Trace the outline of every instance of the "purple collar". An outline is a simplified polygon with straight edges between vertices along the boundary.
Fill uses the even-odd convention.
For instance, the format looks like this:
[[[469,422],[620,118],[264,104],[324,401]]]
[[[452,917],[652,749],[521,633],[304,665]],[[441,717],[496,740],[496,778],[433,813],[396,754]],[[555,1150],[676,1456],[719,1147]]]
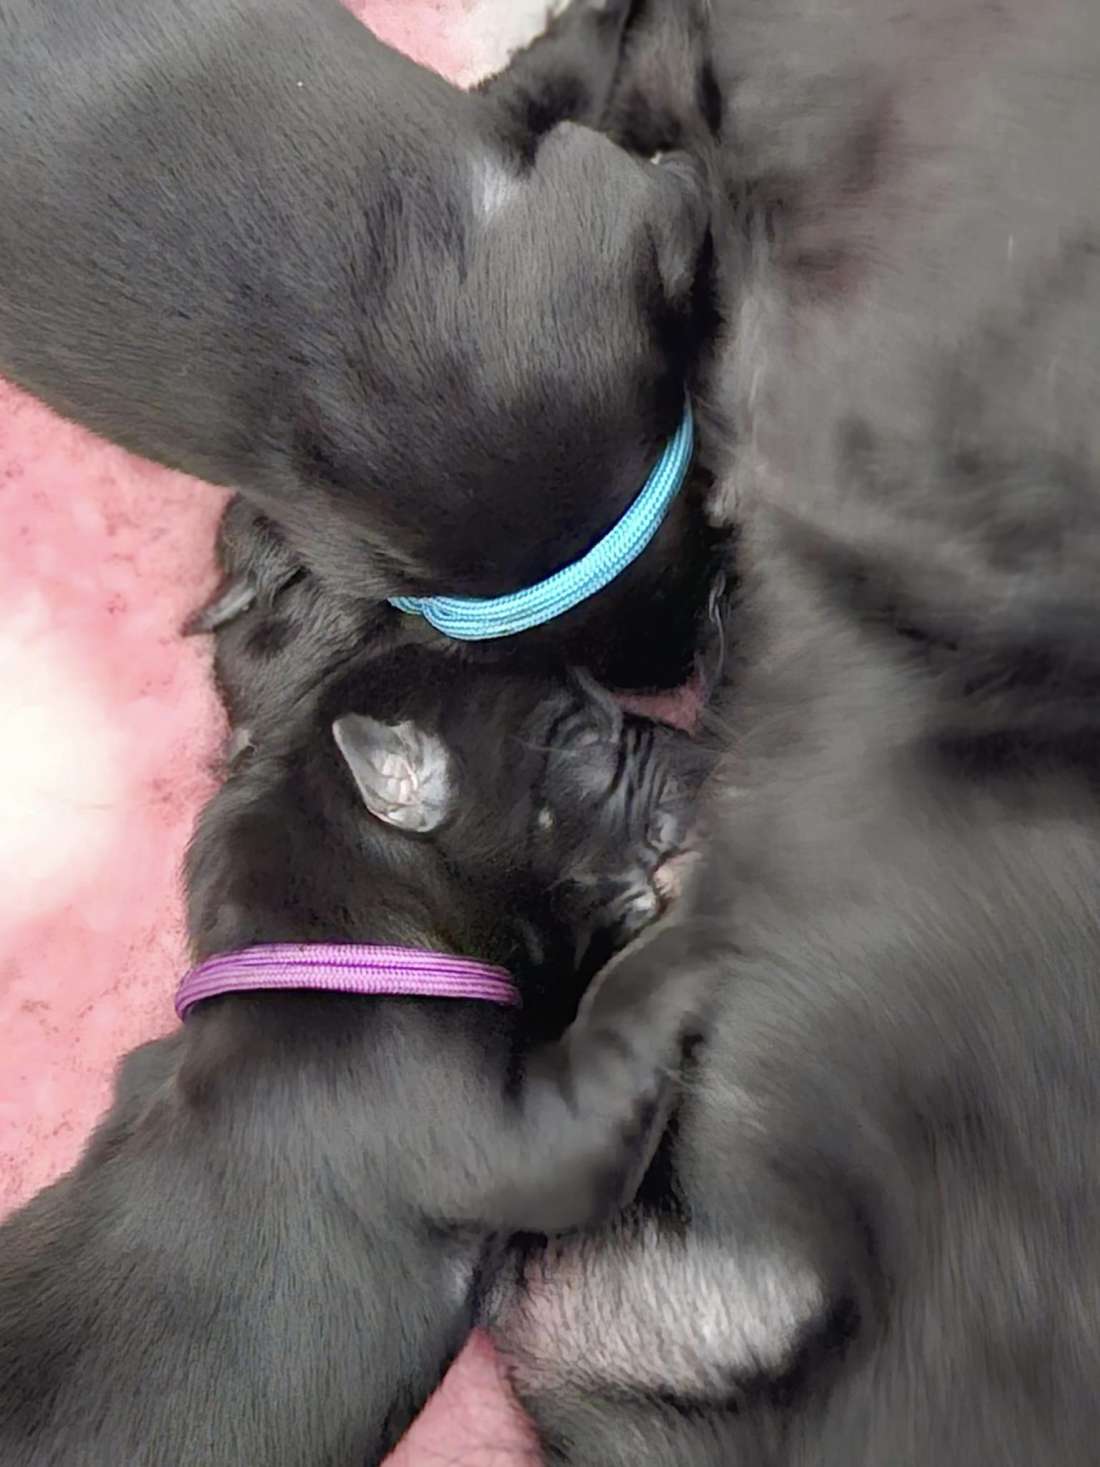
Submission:
[[[176,993],[175,1008],[181,1021],[198,1001],[226,993],[265,990],[319,990],[362,995],[473,999],[504,1005],[519,1005],[519,993],[505,969],[444,953],[400,947],[346,944],[269,944],[212,956],[186,973]]]

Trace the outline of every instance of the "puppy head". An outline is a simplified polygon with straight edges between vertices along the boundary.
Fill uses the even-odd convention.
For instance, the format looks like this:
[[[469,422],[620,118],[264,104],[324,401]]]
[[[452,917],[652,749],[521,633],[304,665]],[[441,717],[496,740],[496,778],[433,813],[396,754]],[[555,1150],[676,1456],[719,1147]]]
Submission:
[[[691,819],[699,758],[689,740],[622,712],[613,701],[586,680],[507,687],[489,673],[472,718],[421,698],[415,716],[387,722],[360,712],[337,716],[332,734],[365,809],[374,822],[432,848],[462,884],[465,902],[482,902],[488,921],[500,928],[508,911],[520,913],[528,948],[543,954],[552,934],[570,936],[576,954],[582,954],[599,934],[604,947],[613,951],[661,914],[664,899],[658,874],[663,863],[683,849]]]
[[[494,597],[530,585],[578,558],[615,523],[634,499],[681,419],[692,370],[705,333],[699,271],[708,251],[708,205],[702,173],[682,158],[663,165],[639,161],[594,132],[566,123],[524,150],[490,136],[439,166],[431,183],[392,201],[376,263],[351,282],[356,310],[305,384],[311,407],[292,427],[295,477],[319,492],[285,498],[276,511],[303,555],[327,579],[357,593]],[[695,620],[680,608],[704,600],[709,541],[697,482],[688,486],[655,541],[628,572],[567,623],[530,636],[563,649],[613,684],[670,686],[688,674]],[[617,643],[648,647],[645,658],[615,654]]]
[[[703,747],[677,732],[626,712],[587,679],[580,678],[575,703],[563,711],[552,705],[542,711],[556,718],[546,737],[553,740],[543,773],[534,858],[545,879],[555,879],[572,924],[579,934],[578,951],[590,948],[589,958],[608,957],[659,916],[675,893],[667,878],[673,861],[687,846],[707,757]]]
[[[641,756],[642,741],[610,701],[581,684],[511,676],[492,668],[471,668],[423,649],[405,649],[331,688],[299,727],[275,731],[243,760],[203,815],[190,854],[191,929],[201,954],[273,941],[329,940],[446,947],[509,966],[522,981],[550,972],[556,981],[575,972],[577,953],[597,927],[612,925],[626,937],[656,914],[658,903],[639,904],[636,893],[653,878],[662,845],[673,841],[662,797],[670,793],[657,768],[666,751],[656,743]]]

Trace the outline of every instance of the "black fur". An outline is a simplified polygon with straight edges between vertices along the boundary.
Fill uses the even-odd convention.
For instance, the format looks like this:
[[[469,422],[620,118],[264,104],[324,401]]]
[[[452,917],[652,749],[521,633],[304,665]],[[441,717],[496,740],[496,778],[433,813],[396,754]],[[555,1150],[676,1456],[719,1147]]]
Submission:
[[[202,614],[215,622],[214,679],[230,721],[229,764],[281,740],[283,724],[296,706],[314,707],[322,689],[347,682],[349,665],[357,665],[373,699],[393,697],[394,667],[423,668],[433,685],[440,679],[458,705],[466,702],[468,681],[477,708],[485,716],[484,755],[494,761],[500,742],[535,738],[547,761],[543,771],[544,806],[535,818],[552,833],[539,873],[567,896],[562,916],[589,975],[663,910],[679,877],[676,859],[690,839],[700,785],[715,761],[712,745],[627,712],[581,672],[558,679],[539,673],[496,673],[445,665],[440,653],[415,657],[411,647],[367,671],[368,662],[381,655],[390,623],[373,608],[335,597],[289,559],[278,533],[241,500],[232,500],[219,526],[219,561],[225,590]],[[516,782],[516,811],[496,807],[497,845],[507,846],[506,833],[524,829],[530,791]],[[248,586],[249,605],[221,620],[218,608],[237,595]],[[572,1013],[545,994],[537,1011],[563,1015],[559,1029]],[[541,726],[534,733],[525,706],[542,694]],[[494,723],[480,705],[492,694],[501,699]],[[527,733],[509,726],[509,712],[528,721]],[[462,736],[470,754],[477,736],[472,730]],[[509,698],[504,697],[511,675],[518,679]]]
[[[731,330],[708,395],[734,432],[705,446],[743,520],[737,638],[722,709],[730,752],[709,800],[709,838],[683,930],[695,953],[681,973],[709,974],[720,999],[665,1161],[670,1184],[611,1232],[518,1261],[521,1287],[495,1297],[496,1331],[552,1461],[602,1467],[693,1463],[716,1467],[912,1467],[1095,1462],[1098,1442],[1100,1086],[1094,1052],[1100,1025],[1100,812],[1096,638],[1100,568],[1100,259],[1096,152],[1100,15],[1083,0],[1039,14],[1022,2],[816,5],[807,0],[712,0],[698,9],[648,0],[628,41],[609,125],[628,128],[646,94],[631,82],[629,55],[675,58],[644,73],[658,118],[680,98],[692,136],[714,128],[733,226],[720,242]],[[704,117],[683,76],[710,75],[722,105]]]
[[[121,1066],[114,1104],[77,1168],[0,1227],[0,1458],[6,1467],[186,1467],[361,1466],[379,1462],[426,1400],[469,1330],[494,1237],[518,1230],[574,1227],[612,1209],[634,1188],[654,1140],[680,1040],[702,998],[689,988],[599,979],[563,1039],[551,1041],[581,997],[576,955],[586,930],[632,920],[584,875],[633,870],[637,793],[621,786],[631,722],[595,690],[472,668],[423,648],[349,660],[337,642],[321,655],[329,604],[303,576],[282,590],[279,609],[253,608],[224,632],[222,684],[251,705],[253,738],[200,820],[188,861],[191,930],[197,957],[279,940],[391,943],[468,954],[512,968],[528,1004],[522,1016],[481,1003],[268,993],[222,997],[200,1005],[180,1032],[135,1051]],[[366,764],[355,740],[380,739],[383,754],[409,728],[413,797],[397,788],[383,820],[364,809],[387,766]],[[281,697],[255,673],[257,624],[287,617],[301,676]],[[648,785],[653,838],[669,840],[687,794],[657,781]],[[397,827],[419,797],[432,804],[433,827],[415,835]],[[673,749],[648,748],[654,764]]]
[[[378,601],[398,592],[494,595],[531,583],[584,552],[633,499],[680,415],[700,343],[695,267],[707,235],[706,196],[692,167],[655,168],[569,120],[598,110],[612,81],[625,5],[578,0],[558,27],[585,40],[584,83],[556,93],[546,68],[521,67],[468,94],[380,43],[335,0],[3,0],[0,24],[0,370],[68,416],[133,451],[241,492],[281,526],[295,553],[337,592]],[[704,477],[694,474],[647,553],[605,593],[524,641],[529,652],[586,666],[610,686],[674,686],[690,672],[713,546],[703,515]],[[512,640],[480,652],[515,651]]]

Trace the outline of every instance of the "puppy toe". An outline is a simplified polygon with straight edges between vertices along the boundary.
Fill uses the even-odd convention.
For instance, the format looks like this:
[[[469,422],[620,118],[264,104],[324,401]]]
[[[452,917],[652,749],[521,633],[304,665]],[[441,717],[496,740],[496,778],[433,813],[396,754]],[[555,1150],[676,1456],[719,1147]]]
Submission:
[[[699,850],[686,849],[663,862],[653,874],[653,886],[665,908],[682,897],[686,884],[698,866],[700,859]]]

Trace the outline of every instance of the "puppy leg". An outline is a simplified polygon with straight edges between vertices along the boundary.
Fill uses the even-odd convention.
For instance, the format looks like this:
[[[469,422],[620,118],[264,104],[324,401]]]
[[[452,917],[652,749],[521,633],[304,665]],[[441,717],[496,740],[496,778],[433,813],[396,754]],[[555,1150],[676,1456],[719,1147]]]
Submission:
[[[561,14],[550,20],[546,31],[513,57],[506,69],[479,84],[478,90],[505,109],[522,133],[538,136],[565,120],[600,128],[614,86],[623,40],[636,0],[571,0]]]
[[[170,1086],[176,1074],[182,1049],[182,1032],[178,1030],[172,1034],[140,1045],[122,1058],[115,1072],[113,1100],[110,1109],[99,1123],[79,1164],[80,1171],[92,1171],[106,1163],[130,1137],[157,1096]]]
[[[432,1177],[422,1205],[454,1223],[474,1224],[490,1232],[558,1232],[590,1223],[617,1209],[636,1192],[665,1126],[684,1040],[699,1031],[710,988],[709,969],[684,962],[687,941],[681,928],[657,925],[609,965],[586,993],[576,1020],[560,1041],[538,1048],[528,1056],[520,1086],[503,1092],[487,1084],[476,1101],[477,1115],[466,1106],[454,1137],[448,1139],[448,1177]]]

